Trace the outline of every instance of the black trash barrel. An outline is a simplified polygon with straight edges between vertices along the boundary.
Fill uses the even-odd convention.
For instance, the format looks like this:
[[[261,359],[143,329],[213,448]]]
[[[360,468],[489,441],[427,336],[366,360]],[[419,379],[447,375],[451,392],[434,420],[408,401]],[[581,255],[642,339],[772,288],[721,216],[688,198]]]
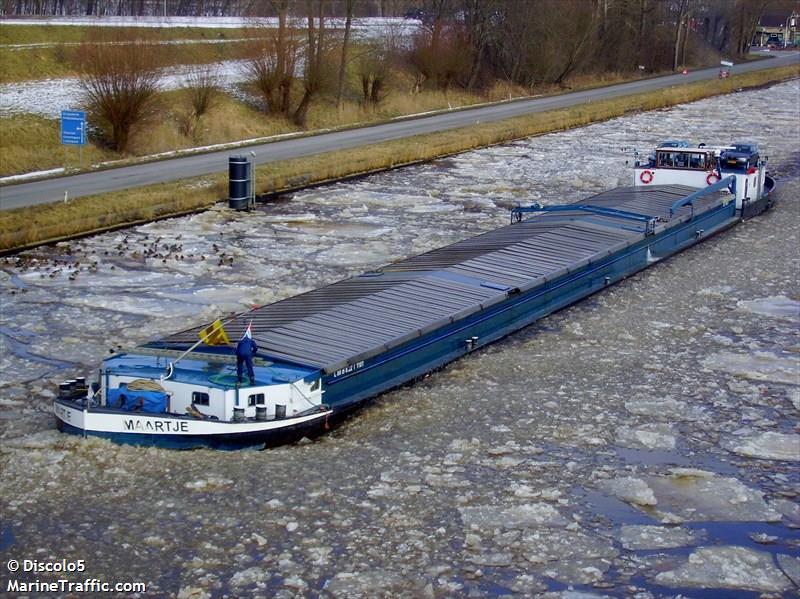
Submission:
[[[246,156],[240,155],[229,156],[229,207],[238,210],[244,210],[248,208],[251,200],[252,190],[252,164]]]

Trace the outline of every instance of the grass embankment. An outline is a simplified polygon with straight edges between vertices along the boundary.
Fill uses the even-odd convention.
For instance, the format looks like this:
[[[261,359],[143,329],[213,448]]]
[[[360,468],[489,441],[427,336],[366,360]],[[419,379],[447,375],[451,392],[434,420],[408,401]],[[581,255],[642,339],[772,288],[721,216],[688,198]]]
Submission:
[[[623,115],[633,110],[641,111],[652,110],[750,87],[755,87],[800,76],[798,67],[785,67],[734,76],[728,79],[703,82],[598,102],[445,132],[417,136],[401,140],[372,145],[352,150],[326,153],[307,158],[276,162],[258,168],[256,178],[259,194],[276,193],[335,179],[386,169],[530,136],[579,126]],[[227,192],[225,174],[196,179],[76,199],[66,204],[55,204],[0,212],[0,252],[39,243],[202,209],[224,198]]]
[[[219,94],[214,107],[197,121],[192,118],[189,98],[184,89],[158,93],[158,120],[144,125],[133,134],[128,154],[115,153],[92,139],[83,147],[82,160],[78,147],[65,147],[60,142],[59,121],[30,114],[0,117],[0,177],[54,168],[83,169],[100,162],[152,155],[156,153],[304,131],[288,120],[273,116],[268,117],[248,103],[224,93]],[[399,93],[390,95],[377,110],[367,112],[355,101],[346,101],[340,110],[330,100],[318,101],[309,110],[307,129],[311,130],[345,126],[360,123],[378,122],[404,115],[505,99],[524,94],[523,90],[498,84],[483,94],[458,91],[446,93],[430,89],[416,94]]]

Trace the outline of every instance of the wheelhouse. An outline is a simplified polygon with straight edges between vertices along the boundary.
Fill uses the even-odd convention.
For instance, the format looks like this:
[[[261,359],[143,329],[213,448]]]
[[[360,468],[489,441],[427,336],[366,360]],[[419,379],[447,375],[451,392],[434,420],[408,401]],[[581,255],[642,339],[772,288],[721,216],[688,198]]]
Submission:
[[[707,150],[700,148],[658,148],[656,152],[655,166],[659,168],[682,169],[705,171],[712,169],[716,166],[716,162],[713,150]]]

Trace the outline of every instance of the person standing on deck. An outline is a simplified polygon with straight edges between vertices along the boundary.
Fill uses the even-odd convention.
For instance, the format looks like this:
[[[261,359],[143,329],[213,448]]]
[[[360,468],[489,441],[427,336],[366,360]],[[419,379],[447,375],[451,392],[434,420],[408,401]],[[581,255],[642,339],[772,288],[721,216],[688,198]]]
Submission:
[[[252,322],[250,322],[244,334],[238,343],[236,351],[237,359],[237,384],[242,382],[243,365],[246,365],[249,379],[249,384],[255,383],[255,378],[253,364],[253,358],[259,348],[253,339],[251,330]]]

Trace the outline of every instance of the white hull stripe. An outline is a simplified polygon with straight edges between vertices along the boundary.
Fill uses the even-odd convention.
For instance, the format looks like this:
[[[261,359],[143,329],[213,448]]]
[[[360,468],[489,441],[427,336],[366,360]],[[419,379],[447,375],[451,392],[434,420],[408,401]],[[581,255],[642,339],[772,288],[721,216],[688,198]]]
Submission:
[[[57,418],[67,424],[88,432],[141,434],[145,435],[164,434],[179,436],[204,436],[231,435],[275,431],[324,418],[331,414],[331,410],[318,412],[304,416],[270,421],[225,422],[221,421],[184,419],[136,414],[115,414],[90,411],[86,412],[79,408],[73,408],[56,402],[54,411]]]

